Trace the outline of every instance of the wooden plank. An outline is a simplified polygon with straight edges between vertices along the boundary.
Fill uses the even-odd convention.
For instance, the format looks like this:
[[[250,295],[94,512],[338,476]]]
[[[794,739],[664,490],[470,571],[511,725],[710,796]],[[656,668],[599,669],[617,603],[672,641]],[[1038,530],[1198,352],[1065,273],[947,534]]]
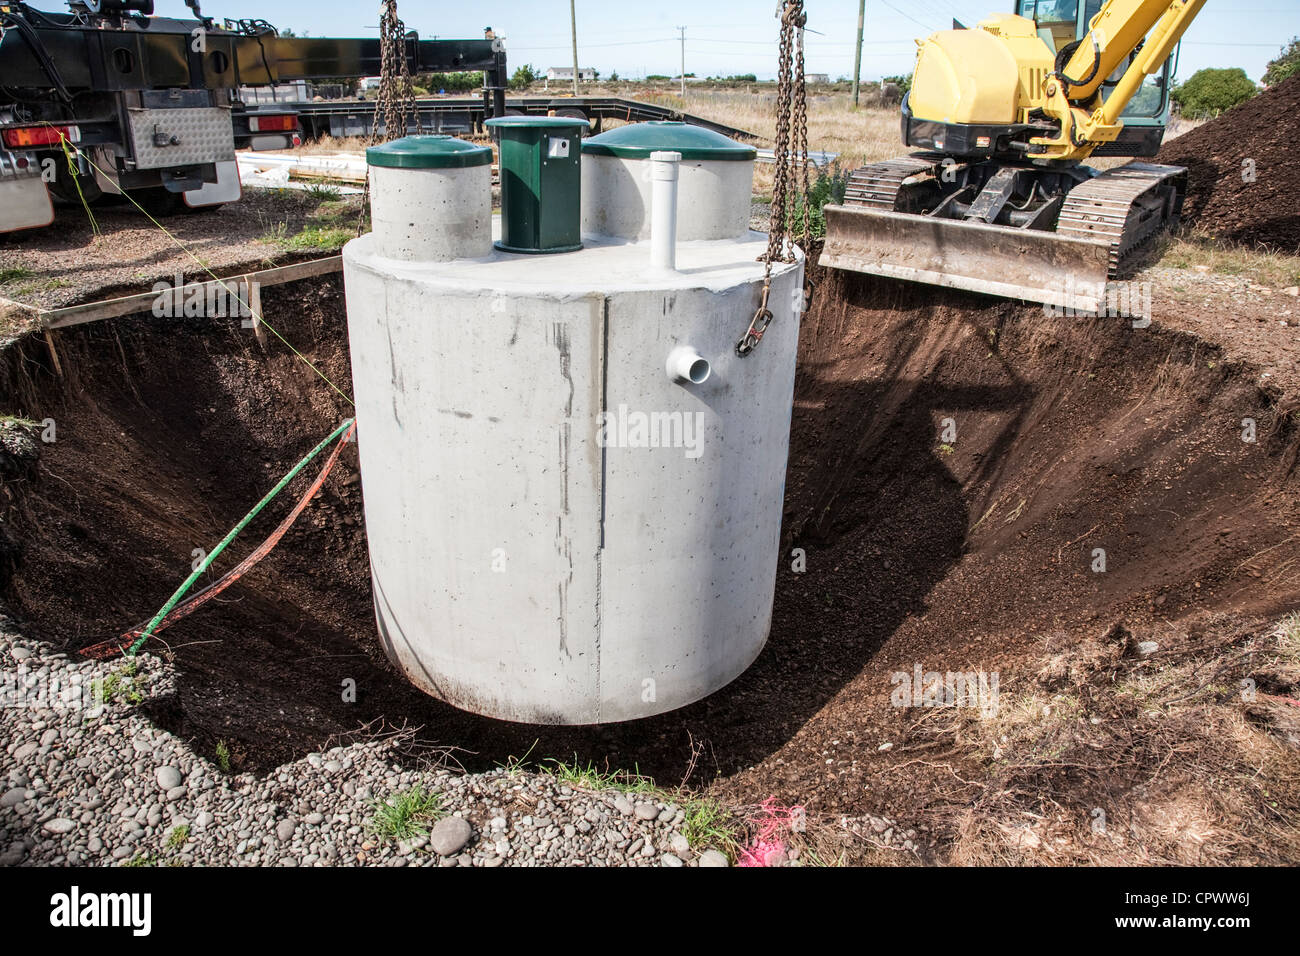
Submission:
[[[47,329],[63,328],[150,310],[160,295],[168,293],[151,291],[107,300],[46,310],[37,310],[36,315],[41,326]],[[226,278],[186,284],[180,292],[183,297],[193,294],[200,289],[205,299],[209,291],[227,287],[238,291],[241,283],[252,281],[263,287],[283,284],[307,278],[340,272],[342,268],[342,255],[337,255]]]

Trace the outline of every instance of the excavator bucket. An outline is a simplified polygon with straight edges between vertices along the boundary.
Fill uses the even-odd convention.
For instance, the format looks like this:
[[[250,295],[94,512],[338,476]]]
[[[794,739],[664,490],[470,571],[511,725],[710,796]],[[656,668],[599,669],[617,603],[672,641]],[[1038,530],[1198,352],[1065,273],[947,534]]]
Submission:
[[[1085,239],[1053,232],[904,213],[858,205],[827,205],[824,209],[827,231],[820,264],[825,267],[888,277],[1045,304],[1082,313],[1098,313],[1105,309],[1111,264],[1111,242]]]

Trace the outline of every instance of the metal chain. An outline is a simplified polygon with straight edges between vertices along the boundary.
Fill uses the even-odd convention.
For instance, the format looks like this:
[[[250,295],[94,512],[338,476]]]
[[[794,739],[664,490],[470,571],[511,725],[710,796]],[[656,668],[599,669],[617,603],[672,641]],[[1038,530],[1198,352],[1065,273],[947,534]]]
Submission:
[[[797,185],[802,187],[802,233],[798,242],[803,249],[811,235],[808,201],[809,197],[806,89],[804,66],[804,27],[807,19],[802,0],[783,0],[779,11],[780,23],[776,133],[774,152],[775,171],[767,250],[761,258],[765,265],[764,282],[759,306],[745,334],[735,347],[737,355],[744,358],[756,348],[773,318],[769,305],[773,262],[795,262],[793,247],[796,242],[789,234],[791,191]],[[797,180],[796,163],[801,169],[801,179]]]
[[[381,63],[380,82],[370,140],[371,145],[380,142],[379,121],[382,117],[384,129],[383,142],[406,136],[409,116],[418,121],[413,84],[406,55],[406,32],[404,24],[397,14],[397,0],[383,0],[380,21]]]

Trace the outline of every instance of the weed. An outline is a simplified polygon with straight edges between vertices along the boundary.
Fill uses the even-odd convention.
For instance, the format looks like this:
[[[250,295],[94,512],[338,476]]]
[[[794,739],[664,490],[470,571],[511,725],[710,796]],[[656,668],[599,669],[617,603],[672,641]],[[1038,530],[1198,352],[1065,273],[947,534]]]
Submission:
[[[427,832],[427,824],[445,815],[441,807],[441,797],[435,792],[426,791],[423,787],[417,786],[391,796],[385,800],[373,802],[374,814],[368,822],[369,830],[383,839],[405,839]]]
[[[273,243],[281,243],[285,241],[288,234],[288,223],[284,221],[279,221],[269,226],[261,238],[261,241]]]
[[[107,703],[118,699],[130,706],[139,705],[144,699],[144,694],[137,680],[138,666],[134,660],[129,659],[121,667],[111,672],[107,677],[94,681],[92,685],[96,699]]]
[[[219,740],[216,744],[215,751],[215,755],[218,765],[222,772],[227,774],[231,773],[231,760],[229,748],[225,740]]]
[[[505,764],[498,764],[498,766],[505,770],[509,775],[514,776],[526,769],[527,759],[540,741],[535,739],[533,743],[522,757],[508,756]]]
[[[182,848],[189,838],[190,830],[189,825],[183,824],[172,829],[168,835],[166,841],[165,846],[169,849],[175,850]]]
[[[0,267],[0,285],[8,285],[13,283],[30,279],[35,277],[35,273],[31,270],[22,266],[13,266],[9,267]]]
[[[689,798],[684,803],[685,818],[682,827],[682,832],[694,850],[718,849],[734,861],[742,841],[743,835],[742,822],[728,809],[719,802],[711,798]]]
[[[585,766],[578,763],[575,754],[575,761],[571,764],[552,758],[547,761],[552,767],[542,769],[543,772],[553,776],[561,783],[572,787],[596,791],[614,790],[626,793],[655,793],[658,789],[653,780],[634,771],[602,771],[590,762]]]
[[[303,191],[307,197],[318,200],[327,201],[332,201],[340,199],[342,194],[338,186],[327,184],[311,184]]]

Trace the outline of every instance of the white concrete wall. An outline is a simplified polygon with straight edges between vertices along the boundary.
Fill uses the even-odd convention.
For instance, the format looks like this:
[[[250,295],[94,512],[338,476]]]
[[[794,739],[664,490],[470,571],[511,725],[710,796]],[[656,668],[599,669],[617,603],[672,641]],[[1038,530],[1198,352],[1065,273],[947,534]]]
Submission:
[[[491,252],[491,167],[487,165],[464,168],[436,169],[413,169],[371,166],[369,170],[372,227],[378,254],[407,261],[444,261],[485,256]]]
[[[749,229],[754,162],[750,161],[714,161],[684,160],[679,164],[678,241],[734,239],[745,237]],[[582,233],[634,240],[648,239],[650,235],[653,184],[650,172],[650,161],[584,154],[582,160]]]
[[[765,237],[751,233],[744,242],[684,244],[679,254],[680,275],[648,279],[646,246],[600,244],[555,257],[494,255],[481,261],[418,265],[377,257],[371,236],[352,241],[344,251],[349,326],[367,528],[381,639],[394,662],[427,692],[469,710],[506,719],[539,723],[600,723],[653,715],[696,701],[738,676],[762,650],[770,626],[798,333],[795,306],[803,266],[778,266],[771,300],[777,318],[754,355],[740,360],[733,351],[758,302]],[[603,447],[598,437],[604,411],[618,415],[688,415],[695,442],[669,447]],[[683,386],[669,380],[664,363],[672,347],[694,346],[714,367],[706,383]]]

